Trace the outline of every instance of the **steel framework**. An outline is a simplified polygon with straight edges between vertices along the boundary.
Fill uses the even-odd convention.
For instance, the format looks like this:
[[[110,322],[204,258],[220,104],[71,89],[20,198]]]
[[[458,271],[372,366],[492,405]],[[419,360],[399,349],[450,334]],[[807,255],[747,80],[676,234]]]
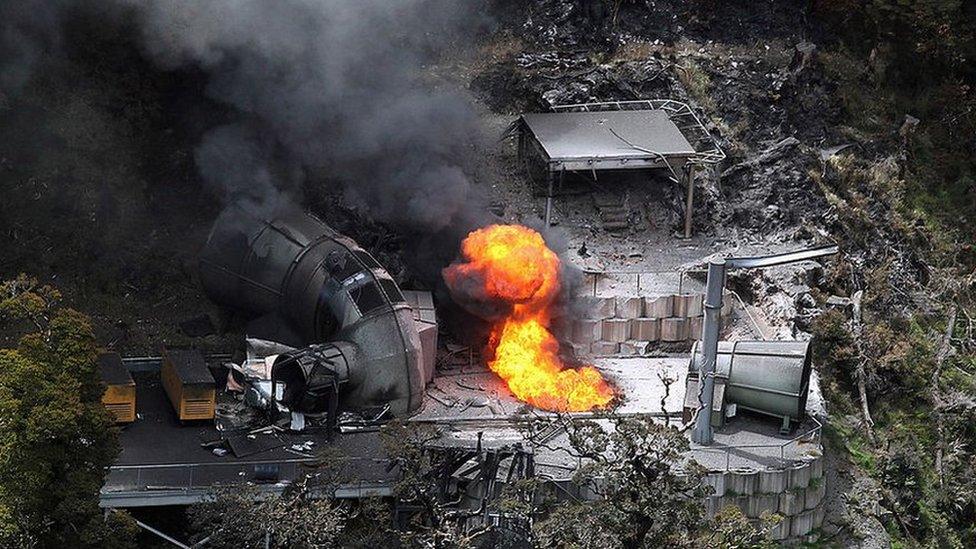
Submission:
[[[658,167],[664,167],[668,169],[674,182],[679,184],[681,179],[685,179],[686,191],[684,238],[691,238],[692,212],[694,196],[694,179],[697,168],[717,164],[724,160],[727,156],[688,104],[671,99],[645,99],[636,100],[556,105],[551,108],[551,112],[587,112],[645,110],[661,110],[691,145],[694,151],[691,155],[682,155],[681,165],[676,167],[685,173],[680,177],[666,154],[627,143],[632,147],[656,158],[660,163]],[[547,188],[545,218],[546,226],[550,224],[553,201],[554,172],[549,167],[546,174]],[[524,151],[520,146],[520,155]],[[618,135],[621,140],[627,141]]]
[[[671,99],[647,99],[639,100],[573,104],[557,105],[552,107],[552,112],[587,112],[637,110],[663,110],[671,120],[694,148],[696,152],[689,160],[701,166],[717,164],[726,158],[725,154],[693,110],[685,103]]]

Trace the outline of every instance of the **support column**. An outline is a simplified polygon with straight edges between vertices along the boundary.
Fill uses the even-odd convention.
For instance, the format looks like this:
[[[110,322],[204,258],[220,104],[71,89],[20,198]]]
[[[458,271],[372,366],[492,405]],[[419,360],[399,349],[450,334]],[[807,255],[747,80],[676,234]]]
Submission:
[[[553,191],[554,177],[552,171],[547,166],[547,186],[548,188],[547,193],[545,215],[545,225],[550,227],[551,216],[553,204]]]
[[[687,190],[685,215],[684,234],[684,238],[690,238],[691,234],[693,213],[694,185],[696,166],[691,163],[687,163],[685,169],[687,180],[686,179]]]
[[[700,406],[692,436],[692,441],[702,445],[710,445],[713,441],[711,422],[714,394],[714,373],[716,369],[717,353],[726,264],[724,258],[709,262],[707,275],[703,325],[701,337],[701,361],[698,365],[699,375]]]

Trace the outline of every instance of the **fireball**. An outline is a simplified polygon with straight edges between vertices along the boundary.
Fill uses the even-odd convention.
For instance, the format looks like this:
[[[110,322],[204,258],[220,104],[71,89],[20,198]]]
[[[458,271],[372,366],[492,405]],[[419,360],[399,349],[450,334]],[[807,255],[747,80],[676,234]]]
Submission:
[[[508,304],[507,315],[494,323],[488,342],[487,355],[489,368],[502,378],[517,398],[539,408],[556,411],[582,411],[607,405],[614,396],[613,390],[593,366],[569,368],[560,360],[557,341],[549,330],[553,304],[560,288],[560,259],[547,246],[539,233],[527,227],[516,225],[492,225],[473,231],[462,242],[462,260],[444,269],[443,274],[452,295],[458,298],[470,284],[477,284],[477,294]]]

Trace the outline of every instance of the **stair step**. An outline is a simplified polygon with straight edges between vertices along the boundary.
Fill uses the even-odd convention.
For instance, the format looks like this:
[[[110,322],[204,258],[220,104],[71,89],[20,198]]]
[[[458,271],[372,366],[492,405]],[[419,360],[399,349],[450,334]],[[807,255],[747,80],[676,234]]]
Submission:
[[[624,230],[630,227],[630,225],[628,222],[620,221],[610,221],[602,223],[602,227],[606,230],[611,231],[615,231]]]
[[[594,204],[598,207],[618,206],[622,206],[622,200],[620,197],[611,195],[593,195]]]

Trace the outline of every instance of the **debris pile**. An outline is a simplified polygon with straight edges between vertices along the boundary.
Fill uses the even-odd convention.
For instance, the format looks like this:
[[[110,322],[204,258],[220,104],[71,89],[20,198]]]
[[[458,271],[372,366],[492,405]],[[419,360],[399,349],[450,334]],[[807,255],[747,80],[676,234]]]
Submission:
[[[715,222],[761,233],[766,236],[812,223],[822,227],[824,221],[823,215],[831,209],[822,193],[810,176],[810,170],[819,167],[813,155],[804,151],[800,141],[793,137],[787,137],[754,157],[734,165],[721,173],[722,205]]]

